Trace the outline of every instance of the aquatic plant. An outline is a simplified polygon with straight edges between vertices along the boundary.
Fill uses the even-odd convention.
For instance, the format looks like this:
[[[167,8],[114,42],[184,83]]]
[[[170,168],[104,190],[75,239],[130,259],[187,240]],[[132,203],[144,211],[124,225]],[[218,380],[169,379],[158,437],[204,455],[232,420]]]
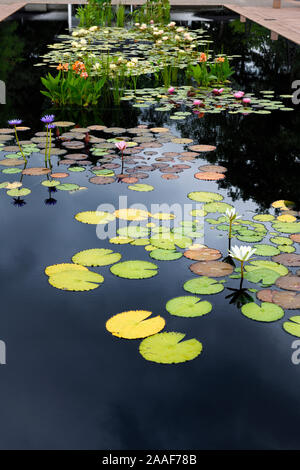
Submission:
[[[48,160],[51,168],[51,162],[50,158],[51,152],[51,139],[52,129],[56,126],[52,124],[54,120],[55,115],[46,115],[41,118],[41,121],[45,124],[46,130],[46,137],[45,156],[45,167],[47,167],[47,162]],[[50,133],[50,138],[49,136]]]
[[[18,119],[12,119],[14,120],[9,120],[8,123],[10,126],[14,128],[15,136],[17,143],[18,146],[21,154],[25,162],[27,163],[27,160],[24,154],[18,138],[17,129],[17,125],[18,127],[21,123],[22,125],[22,120]]]
[[[229,230],[228,237],[230,241],[232,237],[232,225],[234,222],[236,220],[240,218],[241,218],[236,211],[235,208],[231,208],[233,209],[227,209],[225,213],[227,218],[229,222]]]
[[[233,258],[241,263],[241,283],[242,283],[244,276],[244,264],[251,259],[252,255],[256,252],[256,249],[251,247],[252,246],[239,246],[235,245],[229,251],[229,255]]]
[[[138,26],[145,24],[151,23],[155,23],[161,25],[169,23],[170,19],[170,5],[169,0],[146,0],[145,4],[135,9],[132,16],[134,20]]]
[[[41,80],[47,91],[41,89],[41,93],[46,96],[55,104],[60,106],[71,105],[83,106],[86,107],[92,105],[96,105],[101,95],[101,91],[105,83],[106,79],[102,78],[99,80],[95,80],[86,72],[85,68],[79,73],[78,63],[72,72],[69,70],[63,74],[60,69],[59,72],[55,77],[48,73],[46,77],[41,77]]]
[[[79,19],[79,27],[89,27],[110,26],[112,21],[112,11],[111,0],[88,0],[88,2],[86,5],[78,7],[77,10],[76,15]]]

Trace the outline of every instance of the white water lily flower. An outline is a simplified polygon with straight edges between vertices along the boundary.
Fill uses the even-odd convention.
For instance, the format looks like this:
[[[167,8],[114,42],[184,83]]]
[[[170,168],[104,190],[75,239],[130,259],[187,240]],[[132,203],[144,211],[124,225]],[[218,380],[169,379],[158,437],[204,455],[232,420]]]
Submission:
[[[164,41],[168,40],[168,36],[163,36],[162,39]]]
[[[239,218],[241,218],[241,216],[238,216],[235,208],[231,208],[233,209],[227,209],[226,212],[226,216],[227,216],[229,220],[235,220]]]
[[[179,33],[184,31],[184,28],[182,27],[179,27],[175,30]]]
[[[98,26],[91,26],[89,29],[89,31],[93,32],[98,30]]]
[[[251,247],[252,246],[239,246],[235,245],[229,251],[229,255],[233,258],[241,262],[243,262],[248,261],[251,257],[256,251],[256,249]]]

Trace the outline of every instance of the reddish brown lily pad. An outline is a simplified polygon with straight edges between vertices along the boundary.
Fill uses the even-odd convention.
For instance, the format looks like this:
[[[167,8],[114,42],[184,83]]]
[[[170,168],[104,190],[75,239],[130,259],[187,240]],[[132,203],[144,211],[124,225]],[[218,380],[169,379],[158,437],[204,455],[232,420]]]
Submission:
[[[268,289],[259,290],[256,295],[258,299],[264,302],[271,302],[276,304],[280,306],[285,309],[300,309],[300,295],[295,292],[285,291],[280,291]]]
[[[169,131],[169,128],[161,127],[158,127],[154,128],[150,128],[149,130],[154,133],[164,133]]]
[[[72,129],[70,129],[71,134],[72,133],[88,133],[90,130],[90,128],[84,128],[76,127]]]
[[[290,253],[283,253],[272,257],[272,260],[278,263],[282,264],[286,266],[300,266],[300,254]]]
[[[165,152],[163,153],[164,157],[171,157],[173,158],[179,156],[180,154],[176,152]]]
[[[112,183],[116,180],[114,179],[116,178],[112,177],[94,176],[89,179],[89,182],[95,184],[100,185],[104,185]]]
[[[144,171],[152,171],[156,168],[154,168],[150,165],[138,165],[137,164],[136,169]]]
[[[158,169],[159,168],[165,168],[169,166],[167,163],[153,163],[152,165],[153,167]]]
[[[298,234],[294,234],[290,235],[290,238],[295,242],[300,243],[300,233]]]
[[[131,184],[136,183],[140,180],[136,177],[125,177],[124,179],[123,177],[121,181],[127,184]]]
[[[201,144],[197,145],[188,146],[189,150],[197,152],[207,152],[212,151],[216,149],[216,147],[211,145],[206,145]]]
[[[157,142],[149,142],[145,143],[142,143],[140,146],[140,148],[161,148],[162,146],[162,144]]]
[[[225,176],[223,173],[211,172],[206,171],[202,172],[199,172],[194,175],[195,178],[200,180],[211,181],[216,181],[221,180],[225,178]]]
[[[220,251],[219,250],[206,247],[201,247],[203,248],[195,249],[191,249],[184,252],[184,256],[189,259],[193,260],[202,261],[211,261],[219,259],[222,255]]]
[[[174,167],[169,167],[171,166],[164,168],[160,168],[159,171],[161,171],[163,173],[179,173],[183,171],[182,169]]]
[[[2,149],[0,150],[7,152],[17,152],[19,151],[19,147],[14,145],[10,145],[12,146],[6,146],[2,147]]]
[[[286,275],[288,276],[283,276],[278,278],[275,283],[277,286],[283,289],[293,291],[300,291],[300,276],[290,275]]]
[[[120,164],[112,163],[107,163],[102,165],[101,164],[101,168],[108,169],[115,169],[120,167],[121,166]]]
[[[107,128],[105,127],[107,126],[101,125],[90,125],[92,126],[88,126],[88,129],[97,131],[101,131]]]
[[[203,165],[199,167],[199,170],[207,172],[211,172],[224,173],[227,171],[227,168],[223,166],[215,165]]]
[[[75,160],[63,159],[64,160],[60,160],[59,163],[61,165],[71,165],[77,163]]]
[[[233,271],[233,266],[227,263],[219,261],[205,261],[203,262],[199,262],[195,263],[190,266],[190,270],[195,274],[200,275],[211,277],[219,277],[226,276],[232,273]]]
[[[190,167],[192,166],[185,164],[177,164],[173,165],[173,168],[186,169],[192,168]]]
[[[169,173],[161,175],[161,177],[167,180],[172,180],[180,178],[178,177],[180,176],[176,174],[172,174]]]
[[[27,168],[22,171],[22,174],[26,175],[37,176],[48,174],[51,170],[49,168],[41,167],[34,167],[30,168]]]
[[[174,158],[172,157],[157,157],[155,160],[159,162],[170,162],[174,161]]]
[[[0,134],[10,134],[14,133],[14,129],[10,128],[1,128],[0,130]]]
[[[87,154],[81,153],[76,153],[72,154],[69,154],[65,155],[65,159],[78,160],[82,160],[87,158],[88,156]]]
[[[0,160],[0,165],[7,166],[11,166],[11,167],[20,165],[24,164],[24,160],[23,158],[21,159],[10,159]]]
[[[159,152],[153,151],[145,151],[144,154],[148,156],[152,156],[157,154]]]
[[[140,148],[131,148],[124,150],[123,155],[125,156],[129,156],[137,154],[143,149]]]
[[[70,149],[75,149],[73,150],[81,149],[85,147],[85,144],[79,141],[73,141],[71,142],[63,142],[62,145],[67,148]]]
[[[189,151],[185,151],[187,152],[182,152],[181,155],[183,157],[193,157],[193,159],[201,154],[198,154],[200,153]]]
[[[54,178],[60,179],[65,178],[69,176],[69,173],[63,172],[59,172],[55,173],[53,173],[52,172],[51,177]]]
[[[145,179],[149,177],[150,176],[146,173],[140,172],[135,172],[131,174],[131,177],[134,177],[140,179]]]

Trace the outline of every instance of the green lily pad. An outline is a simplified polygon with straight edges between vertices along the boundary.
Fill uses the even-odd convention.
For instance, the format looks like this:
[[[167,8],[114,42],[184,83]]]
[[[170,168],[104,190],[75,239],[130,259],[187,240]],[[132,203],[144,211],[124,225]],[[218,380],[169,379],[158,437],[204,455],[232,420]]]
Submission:
[[[270,241],[275,244],[280,245],[292,245],[293,243],[293,242],[290,238],[286,237],[283,237],[277,236],[272,238],[271,237]]]
[[[188,281],[185,282],[183,286],[184,290],[194,294],[216,294],[224,290],[224,288],[223,284],[214,279],[210,278],[206,276],[200,276],[202,277],[192,279]]]
[[[58,180],[54,180],[48,181],[50,180],[45,180],[41,182],[41,186],[42,185],[46,187],[55,187],[59,185],[60,185],[60,182]]]
[[[148,236],[149,232],[150,231],[146,228],[147,227],[130,225],[131,226],[121,227],[121,228],[117,230],[118,235],[123,236],[121,237],[138,238],[144,238]]]
[[[140,354],[147,360],[153,362],[167,364],[180,363],[195,359],[202,351],[202,344],[194,338],[186,341],[181,341],[185,336],[185,334],[176,332],[165,332],[163,333],[159,333],[144,339],[141,343],[139,349]]]
[[[273,215],[269,214],[258,214],[254,216],[253,219],[261,222],[266,222],[274,220],[276,218]]]
[[[88,270],[68,270],[70,271],[65,271],[54,274],[49,277],[49,282],[52,286],[62,290],[75,291],[86,291],[96,289],[104,280],[103,276],[99,274],[92,272]]]
[[[221,201],[224,199],[223,196],[217,193],[211,192],[199,191],[195,191],[197,192],[191,192],[188,194],[188,198],[195,201],[199,202],[208,203],[215,201]]]
[[[180,252],[175,251],[171,250],[159,249],[155,249],[150,252],[150,257],[156,260],[166,260],[164,261],[176,260],[182,257],[183,254]]]
[[[278,249],[279,248],[281,252],[288,253],[294,253],[292,252],[296,251],[295,247],[290,245],[278,245]]]
[[[265,322],[272,322],[276,321],[280,319],[284,316],[284,310],[279,306],[275,304],[267,302],[262,302],[261,306],[260,306],[254,302],[250,302],[242,306],[241,310],[242,314],[251,319],[256,321]]]
[[[78,190],[80,186],[76,184],[68,183],[64,183],[57,186],[57,189],[63,191],[71,191]]]
[[[12,189],[7,191],[7,195],[14,197],[23,197],[31,193],[31,190],[27,188],[15,188],[17,189]]]
[[[276,281],[278,277],[288,275],[288,269],[284,266],[275,262],[271,261],[263,260],[254,260],[249,264],[245,266],[246,274],[245,272],[245,277],[249,282],[257,283],[261,282],[263,286],[268,286],[272,284]]]
[[[146,184],[135,184],[133,185],[129,185],[128,188],[129,189],[134,191],[145,192],[153,191],[154,189],[154,187],[150,185]]]
[[[203,208],[207,213],[211,213],[215,212],[226,213],[226,210],[229,209],[233,209],[233,206],[227,203],[223,202],[209,202],[211,203],[206,203]]]
[[[83,211],[85,212],[80,212],[75,215],[75,219],[80,222],[82,223],[98,225],[99,224],[106,224],[116,219],[115,215],[105,211]]]
[[[258,245],[254,245],[254,247],[256,250],[255,255],[262,256],[272,256],[276,255],[280,253],[280,250],[277,248],[271,245],[263,244],[256,244]]]
[[[110,270],[113,274],[119,277],[129,279],[144,279],[154,277],[157,273],[158,267],[153,263],[145,261],[135,260],[130,261],[126,261],[118,263],[112,266]]]
[[[149,244],[149,239],[147,238],[140,238],[133,240],[131,243],[132,246],[145,246]]]
[[[18,168],[5,168],[5,169],[1,171],[5,174],[12,174],[21,173],[22,171],[22,169]]]
[[[167,302],[166,306],[166,310],[172,315],[183,317],[195,317],[202,316],[208,313],[212,310],[212,304],[207,301],[200,301],[200,298],[195,296],[181,296],[172,299]]]
[[[289,318],[289,321],[283,323],[283,329],[290,334],[297,337],[300,337],[300,316],[294,316]]]
[[[121,259],[122,255],[119,253],[115,253],[109,249],[88,249],[75,254],[72,258],[73,263],[78,264],[85,266],[104,266],[112,264],[117,262]]]
[[[272,225],[272,226],[276,231],[284,233],[292,233],[290,234],[296,233],[300,233],[300,222],[283,222],[275,221]]]

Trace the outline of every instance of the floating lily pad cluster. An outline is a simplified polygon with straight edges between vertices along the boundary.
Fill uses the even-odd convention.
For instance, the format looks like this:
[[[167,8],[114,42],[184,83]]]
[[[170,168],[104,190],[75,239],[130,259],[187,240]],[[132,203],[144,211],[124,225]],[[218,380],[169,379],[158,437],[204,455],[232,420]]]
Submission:
[[[213,87],[208,87],[192,88],[188,85],[182,85],[175,88],[174,92],[170,95],[163,87],[139,89],[135,90],[127,90],[121,100],[132,102],[134,107],[141,108],[151,108],[159,113],[168,112],[172,120],[184,121],[188,117],[194,115],[201,118],[206,114],[219,114],[226,111],[230,114],[239,114],[248,115],[252,114],[265,115],[269,114],[273,111],[293,111],[293,108],[285,104],[291,100],[290,98],[275,99],[273,93],[264,92],[262,96],[256,97],[251,93],[247,93],[250,103],[245,104],[242,98],[236,98],[234,95],[235,90],[227,86],[220,95],[216,95]]]
[[[63,63],[73,64],[77,61],[83,61],[90,64],[89,73],[93,76],[100,76],[108,74],[112,76],[121,73],[127,75],[143,75],[152,74],[160,70],[167,64],[172,64],[179,68],[185,68],[192,60],[196,61],[199,55],[199,50],[207,49],[210,41],[204,31],[200,29],[190,32],[184,27],[160,26],[157,35],[154,27],[150,26],[145,29],[134,28],[130,29],[113,27],[99,28],[93,27],[89,29],[77,28],[69,35],[64,34],[57,37],[58,42],[48,46],[51,51],[40,57],[43,61],[36,64],[36,66],[48,65],[56,68],[58,64]]]
[[[163,181],[179,179],[180,174],[187,170],[193,169],[193,165],[197,163],[197,158],[215,150],[214,146],[201,144],[193,145],[193,140],[179,138],[166,127],[152,127],[144,125],[128,129],[116,127],[107,127],[103,125],[92,125],[85,128],[75,126],[74,122],[57,121],[55,135],[53,132],[50,164],[45,167],[44,158],[46,143],[45,132],[38,132],[29,140],[19,141],[29,162],[25,163],[17,145],[7,145],[4,139],[14,139],[10,129],[0,129],[3,140],[0,149],[0,168],[3,167],[2,174],[11,175],[12,181],[7,180],[0,183],[0,188],[9,190],[8,195],[19,197],[29,195],[32,189],[23,187],[26,178],[26,182],[30,182],[32,177],[41,177],[40,184],[46,188],[51,196],[53,192],[62,191],[72,193],[88,188],[78,183],[79,179],[76,175],[85,172],[89,172],[89,183],[97,185],[108,185],[113,183],[126,184],[128,189],[135,192],[151,192],[155,190],[154,186],[143,181],[155,173],[160,173]],[[220,179],[210,175],[225,175],[226,168],[216,165],[202,165],[196,169],[195,178],[212,181]],[[126,148],[122,159],[115,144],[122,140],[126,141]],[[165,151],[164,146],[173,143],[177,148],[176,152]],[[31,129],[25,128],[28,136]],[[15,181],[17,173],[19,180]],[[31,164],[32,159],[35,163]]]

